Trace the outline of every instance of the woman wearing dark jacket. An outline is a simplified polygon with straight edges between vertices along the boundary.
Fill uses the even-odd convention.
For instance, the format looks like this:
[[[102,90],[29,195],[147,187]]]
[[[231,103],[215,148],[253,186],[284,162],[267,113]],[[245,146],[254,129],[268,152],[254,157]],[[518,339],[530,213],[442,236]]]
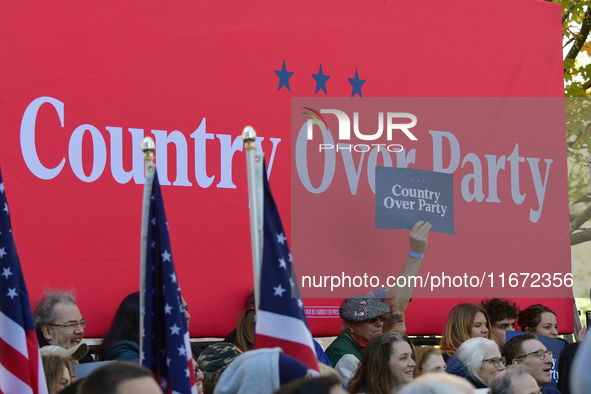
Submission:
[[[501,356],[497,343],[495,341],[484,338],[471,338],[462,343],[455,355],[449,358],[447,362],[447,373],[457,375],[466,379],[477,388],[486,388],[497,374],[506,369],[505,366],[505,358]]]
[[[108,330],[97,349],[97,358],[99,361],[106,360],[125,360],[139,363],[139,292],[134,292],[124,298],[119,307]]]

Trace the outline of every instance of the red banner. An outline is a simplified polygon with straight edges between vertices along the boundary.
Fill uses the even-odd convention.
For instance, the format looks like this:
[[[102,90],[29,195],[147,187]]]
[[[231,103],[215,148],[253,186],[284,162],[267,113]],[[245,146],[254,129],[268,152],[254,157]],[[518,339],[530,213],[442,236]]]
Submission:
[[[106,330],[121,299],[139,287],[140,226],[143,173],[139,141],[146,135],[156,140],[156,159],[166,208],[174,259],[182,291],[192,315],[191,336],[225,336],[233,327],[252,283],[245,162],[240,134],[246,124],[254,125],[269,166],[270,182],[290,240],[290,103],[292,97],[429,97],[560,97],[562,93],[562,59],[560,5],[528,0],[471,2],[466,0],[414,2],[368,1],[279,3],[265,0],[258,2],[179,1],[175,2],[105,1],[95,4],[70,1],[56,3],[3,1],[0,16],[0,131],[0,160],[11,211],[13,230],[32,301],[47,287],[76,289],[82,314],[88,322],[86,337],[99,336]],[[332,305],[321,300],[305,300],[307,304]],[[565,311],[558,318],[564,328],[568,323]],[[314,332],[315,328],[323,319],[309,319]],[[421,301],[415,300],[408,311],[419,307]]]

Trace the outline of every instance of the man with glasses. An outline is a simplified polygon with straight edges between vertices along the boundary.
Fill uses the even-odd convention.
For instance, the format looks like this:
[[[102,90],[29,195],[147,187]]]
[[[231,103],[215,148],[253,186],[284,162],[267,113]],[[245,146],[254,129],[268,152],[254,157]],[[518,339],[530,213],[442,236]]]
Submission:
[[[383,329],[383,325],[390,312],[390,307],[379,298],[369,295],[360,295],[346,298],[339,309],[340,316],[343,320],[341,328],[342,332],[332,343],[327,349],[326,353],[331,363],[340,376],[343,384],[346,387],[351,377],[357,368],[361,359],[364,349],[371,339],[381,334]]]
[[[79,344],[82,340],[86,323],[81,314],[74,297],[71,293],[54,291],[45,293],[38,302],[33,315],[35,326],[40,347],[48,345],[56,345],[65,348],[70,348]],[[79,361],[82,363],[93,361],[92,356],[88,354]]]
[[[521,364],[529,368],[529,373],[536,381],[543,394],[561,394],[558,390],[548,387],[543,387],[552,381],[551,375],[552,363],[552,352],[547,349],[537,338],[534,334],[529,333],[517,336],[507,342],[503,350],[508,364]]]

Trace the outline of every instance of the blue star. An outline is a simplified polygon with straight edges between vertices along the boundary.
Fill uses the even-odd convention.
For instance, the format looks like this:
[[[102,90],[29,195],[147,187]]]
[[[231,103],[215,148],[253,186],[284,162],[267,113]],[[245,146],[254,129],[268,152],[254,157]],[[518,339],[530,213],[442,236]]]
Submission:
[[[281,70],[274,70],[278,77],[280,78],[278,90],[279,90],[284,86],[288,87],[287,88],[290,92],[289,79],[294,73],[295,72],[290,72],[286,70],[285,60],[283,60],[283,65]]]
[[[356,68],[355,77],[354,79],[348,78],[348,79],[351,84],[353,88],[351,97],[352,97],[356,94],[358,94],[361,98],[362,96],[361,87],[365,82],[365,80],[360,80],[358,76],[358,72]]]
[[[283,245],[284,245],[284,244],[286,240],[286,238],[283,233],[275,235],[277,236],[277,242]]]
[[[312,74],[312,75],[316,82],[317,83],[316,88],[315,95],[319,90],[323,90],[325,94],[326,95],[327,95],[326,84],[327,80],[331,77],[323,74],[322,65],[320,64],[319,70],[319,74]]]
[[[168,303],[165,306],[165,314],[171,314],[172,309],[172,305],[171,307]]]
[[[279,259],[279,267],[282,268],[286,269],[286,263],[284,259]]]
[[[7,256],[7,252],[5,251],[5,247],[1,247],[3,248],[0,248],[0,259],[2,259],[6,254]]]

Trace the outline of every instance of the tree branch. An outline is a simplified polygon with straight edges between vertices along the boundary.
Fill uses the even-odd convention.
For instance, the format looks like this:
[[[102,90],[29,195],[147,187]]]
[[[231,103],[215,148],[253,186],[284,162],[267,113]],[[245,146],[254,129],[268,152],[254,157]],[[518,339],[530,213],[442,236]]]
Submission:
[[[581,160],[586,163],[588,163],[588,161],[578,152],[570,147],[567,147],[567,150],[571,153],[576,156]]]
[[[590,125],[591,127],[591,122],[589,122],[585,128],[584,130],[583,130],[578,134],[577,135],[573,141],[567,142],[567,148],[571,148],[579,139],[587,130],[588,132]]]
[[[584,230],[571,234],[571,246],[586,242],[591,240],[591,229],[584,229]]]
[[[591,88],[591,80],[588,81],[583,84],[583,89],[586,90],[590,88]]]
[[[566,55],[565,60],[570,59],[575,60],[577,56],[583,47],[583,46],[587,39],[589,33],[591,29],[591,9],[588,5],[581,28],[580,32],[575,41],[568,54]]]
[[[573,221],[575,217],[581,215],[586,208],[591,205],[591,193],[583,196],[579,198],[579,199],[569,206],[569,221]]]
[[[580,1],[581,0],[575,0],[568,9],[562,17],[562,23],[564,24],[566,20],[570,15],[570,14],[574,8]]]
[[[570,222],[570,230],[571,234],[575,231],[579,229],[590,217],[591,219],[591,204],[589,204],[585,209]],[[570,208],[569,210],[569,215],[570,213]]]

